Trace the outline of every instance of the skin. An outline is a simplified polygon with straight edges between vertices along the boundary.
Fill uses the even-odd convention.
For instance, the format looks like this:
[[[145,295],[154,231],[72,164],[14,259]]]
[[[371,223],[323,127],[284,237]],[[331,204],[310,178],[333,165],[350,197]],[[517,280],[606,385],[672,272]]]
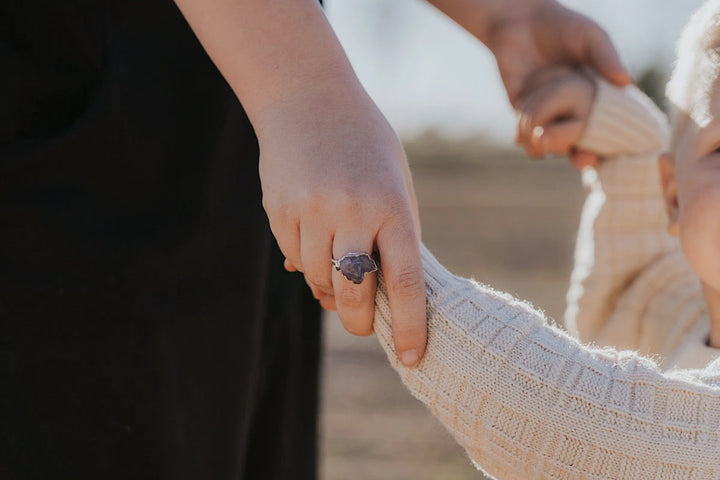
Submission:
[[[586,126],[593,104],[596,88],[594,81],[587,75],[571,67],[551,67],[538,71],[528,79],[528,90],[518,101],[518,117],[517,142],[525,146],[528,155],[534,158],[548,154],[565,155],[575,154],[573,146],[579,142]],[[573,162],[579,167],[586,166]]]
[[[330,260],[351,251],[379,251],[391,305],[395,345],[401,362],[412,367],[422,358],[426,346],[425,285],[419,249],[421,235],[415,194],[405,154],[394,131],[361,86],[316,0],[175,0],[191,27],[242,103],[256,131],[260,147],[259,171],[263,192],[263,204],[279,246],[286,257],[285,268],[302,272],[315,297],[328,309],[336,309],[347,331],[362,336],[372,333],[376,275],[370,274],[361,285],[353,284],[332,268]],[[630,81],[606,35],[597,25],[550,0],[519,0],[508,6],[504,0],[438,0],[431,2],[489,46],[495,55],[511,101],[515,101],[526,87],[526,80],[535,70],[556,63],[584,64],[593,67],[619,85]]]
[[[668,229],[671,234],[678,236],[684,253],[691,267],[701,280],[703,292],[711,319],[710,345],[720,349],[720,251],[717,247],[720,242],[720,219],[718,212],[720,197],[720,83],[716,80],[706,106],[710,114],[707,124],[699,125],[686,113],[680,113],[676,121],[684,126],[678,135],[674,155],[664,155],[658,160],[665,201],[669,220]]]
[[[668,232],[679,237],[683,251],[691,267],[699,277],[711,320],[710,346],[720,349],[720,248],[720,217],[717,212],[720,201],[720,80],[716,79],[712,84],[712,93],[698,97],[706,100],[704,105],[695,105],[695,111],[702,111],[702,124],[692,119],[697,116],[681,111],[674,119],[677,133],[673,156],[666,154],[661,155],[658,162],[668,220]],[[554,68],[534,75],[534,89],[520,100],[518,138],[531,156],[540,156],[547,153],[568,154],[573,152],[572,146],[580,140],[590,113],[595,87],[591,78],[570,69]],[[577,167],[596,166],[598,159],[591,151],[574,154],[572,161]]]
[[[512,105],[517,108],[519,99],[532,89],[531,76],[547,67],[560,65],[571,66],[586,65],[594,69],[609,81],[619,86],[624,86],[632,83],[632,78],[624,68],[606,32],[589,19],[550,0],[530,0],[509,2],[505,0],[428,0],[476,37],[492,51],[496,59],[499,71]]]

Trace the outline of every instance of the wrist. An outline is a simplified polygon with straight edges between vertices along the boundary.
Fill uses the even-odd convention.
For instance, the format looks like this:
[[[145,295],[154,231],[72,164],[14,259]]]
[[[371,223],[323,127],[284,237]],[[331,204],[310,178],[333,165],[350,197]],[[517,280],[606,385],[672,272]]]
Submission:
[[[477,36],[491,51],[495,55],[508,35],[512,35],[517,33],[516,27],[522,24],[526,25],[533,17],[537,17],[548,10],[556,8],[560,6],[556,0],[525,0],[527,1],[513,3],[509,7],[506,2],[493,2],[493,7],[488,13],[488,21],[485,30],[481,32],[482,37]]]
[[[299,108],[307,108],[329,102],[335,97],[355,97],[364,91],[350,65],[330,64],[314,69],[306,69],[271,79],[253,95],[246,95],[242,102],[250,120],[257,131],[262,129],[268,120],[285,110],[293,110]]]
[[[304,131],[303,136],[313,132],[325,132],[340,128],[353,129],[373,128],[378,130],[391,129],[387,121],[354,75],[335,75],[325,74],[290,94],[285,94],[268,102],[258,109],[250,117],[262,150],[265,142],[275,142],[280,138],[290,139],[290,132]]]

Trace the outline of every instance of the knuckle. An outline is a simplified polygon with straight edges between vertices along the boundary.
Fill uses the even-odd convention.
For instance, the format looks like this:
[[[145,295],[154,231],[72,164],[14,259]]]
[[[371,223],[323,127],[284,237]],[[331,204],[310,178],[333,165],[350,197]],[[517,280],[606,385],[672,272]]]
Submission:
[[[305,214],[316,215],[322,214],[326,209],[326,208],[329,203],[327,199],[322,195],[315,193],[309,195],[304,199],[302,203],[303,207],[303,211]]]
[[[404,215],[411,210],[410,201],[405,192],[394,190],[385,195],[385,196],[382,200],[382,204],[385,205],[389,213],[394,217]]]
[[[345,191],[342,187],[336,187],[335,190],[328,192],[313,191],[307,194],[300,202],[303,214],[307,216],[318,216],[337,213],[357,212],[364,203],[357,198],[357,192],[349,190]]]
[[[364,297],[359,288],[343,287],[338,293],[336,300],[345,307],[354,308],[360,307],[364,302]]]
[[[407,327],[402,330],[394,332],[394,341],[398,350],[403,351],[410,349],[420,350],[426,345],[426,332],[424,328],[416,327],[409,328]]]
[[[412,299],[417,298],[423,295],[425,291],[424,277],[422,271],[418,268],[412,268],[401,272],[396,277],[394,281],[390,283],[389,288],[391,293],[405,298]]]
[[[353,187],[349,188],[342,188],[341,186],[340,190],[335,197],[333,202],[336,209],[344,212],[347,211],[353,212],[358,210],[364,203],[359,197],[357,190]]]

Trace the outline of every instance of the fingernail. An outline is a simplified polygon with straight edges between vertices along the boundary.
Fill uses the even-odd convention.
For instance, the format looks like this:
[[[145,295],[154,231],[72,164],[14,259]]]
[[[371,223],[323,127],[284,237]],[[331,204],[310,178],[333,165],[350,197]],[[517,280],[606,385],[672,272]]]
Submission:
[[[544,128],[541,126],[537,126],[533,128],[532,133],[533,139],[537,141],[543,139],[544,133]]]
[[[415,366],[417,363],[419,358],[418,354],[416,350],[409,350],[401,353],[401,361],[405,366],[410,367]]]

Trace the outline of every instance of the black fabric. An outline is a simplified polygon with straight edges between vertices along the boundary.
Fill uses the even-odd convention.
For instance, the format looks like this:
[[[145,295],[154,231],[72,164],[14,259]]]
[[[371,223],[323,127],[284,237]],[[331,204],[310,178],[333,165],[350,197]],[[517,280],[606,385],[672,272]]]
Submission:
[[[241,107],[171,0],[39,1],[4,0],[0,10],[0,130],[0,290],[0,478],[311,479],[316,475],[316,426],[319,344],[319,308],[299,275],[286,273],[261,205],[257,140]]]

